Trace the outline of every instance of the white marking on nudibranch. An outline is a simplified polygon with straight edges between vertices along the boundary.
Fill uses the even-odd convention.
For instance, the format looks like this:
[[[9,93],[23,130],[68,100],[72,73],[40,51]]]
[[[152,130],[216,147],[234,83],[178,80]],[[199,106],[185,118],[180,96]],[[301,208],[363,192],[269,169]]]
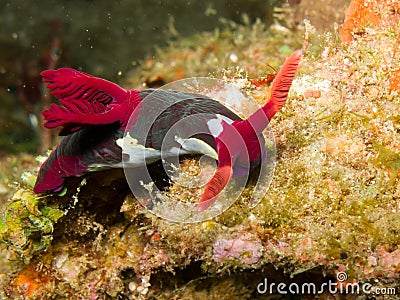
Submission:
[[[202,140],[195,138],[191,138],[185,139],[178,136],[175,136],[175,140],[182,146],[182,149],[179,149],[179,154],[204,154],[216,159],[218,158],[218,155],[214,148],[213,148],[205,142]],[[177,147],[173,147],[172,149],[171,147],[171,152],[176,151]]]
[[[157,150],[153,148],[147,148],[139,143],[137,139],[131,137],[129,131],[124,137],[117,140],[116,142],[118,146],[122,148],[122,153],[129,156],[128,160],[123,163],[134,166],[142,166],[156,161],[161,158],[161,151]]]
[[[232,124],[233,122],[234,121],[230,119],[225,116],[218,114],[217,115],[217,119],[212,119],[207,122],[207,125],[210,131],[214,138],[218,137],[222,132],[223,130],[223,123],[224,121],[229,124]]]

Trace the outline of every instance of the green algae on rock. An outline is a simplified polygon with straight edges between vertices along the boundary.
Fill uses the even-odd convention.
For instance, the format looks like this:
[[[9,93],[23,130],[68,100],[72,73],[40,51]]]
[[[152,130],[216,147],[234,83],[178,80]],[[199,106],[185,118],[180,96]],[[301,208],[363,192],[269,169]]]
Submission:
[[[36,195],[29,189],[20,188],[14,195],[6,207],[0,222],[0,239],[7,243],[9,247],[20,255],[25,261],[29,261],[32,256],[37,252],[47,247],[53,239],[52,235],[54,228],[54,224],[65,214],[57,208],[46,206],[42,203],[40,197]]]

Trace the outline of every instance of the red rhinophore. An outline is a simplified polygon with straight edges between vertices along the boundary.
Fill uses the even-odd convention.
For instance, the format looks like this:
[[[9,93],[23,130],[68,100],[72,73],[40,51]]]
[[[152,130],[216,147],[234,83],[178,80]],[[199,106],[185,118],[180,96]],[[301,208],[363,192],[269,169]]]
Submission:
[[[214,198],[218,195],[227,184],[232,176],[232,162],[229,153],[228,149],[224,143],[219,141],[217,137],[216,145],[218,152],[218,168],[217,170],[211,179],[206,185],[203,194],[197,207],[197,212],[202,212],[215,202]]]
[[[297,50],[288,57],[272,83],[270,100],[262,108],[258,110],[254,113],[247,119],[248,121],[257,133],[261,133],[267,126],[269,121],[284,105],[286,101],[291,85],[297,71],[298,65],[301,59],[304,50]],[[261,116],[261,111],[267,118]]]

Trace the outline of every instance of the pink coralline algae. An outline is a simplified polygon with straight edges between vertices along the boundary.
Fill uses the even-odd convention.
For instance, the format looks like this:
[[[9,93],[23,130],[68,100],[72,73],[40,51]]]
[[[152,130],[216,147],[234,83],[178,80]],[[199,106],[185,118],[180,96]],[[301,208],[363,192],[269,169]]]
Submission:
[[[378,265],[383,269],[382,271],[390,278],[398,278],[400,277],[399,273],[400,269],[400,249],[398,249],[392,252],[389,252],[384,249],[384,247],[378,247],[377,251],[378,257]]]
[[[263,251],[263,247],[260,240],[256,237],[250,234],[244,234],[234,239],[217,239],[213,246],[213,260],[218,263],[219,263],[226,259],[237,259],[241,262],[245,264],[254,264],[258,262],[262,255]]]

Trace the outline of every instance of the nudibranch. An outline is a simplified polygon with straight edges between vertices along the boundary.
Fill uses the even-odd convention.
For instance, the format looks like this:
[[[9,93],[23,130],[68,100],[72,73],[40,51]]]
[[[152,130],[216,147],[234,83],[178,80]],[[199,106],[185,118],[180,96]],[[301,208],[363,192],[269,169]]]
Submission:
[[[34,189],[35,193],[50,191],[56,192],[62,189],[66,177],[81,176],[87,172],[105,168],[122,167],[122,151],[120,141],[128,127],[138,119],[143,120],[147,111],[140,108],[145,98],[156,91],[152,89],[136,90],[127,90],[109,81],[69,68],[63,68],[56,70],[47,70],[41,73],[44,82],[48,83],[47,87],[52,95],[58,98],[61,105],[53,104],[42,113],[45,120],[44,126],[48,128],[63,127],[59,134],[63,137],[40,168]],[[261,163],[263,154],[262,133],[272,118],[284,105],[299,64],[303,51],[298,49],[288,57],[272,83],[270,100],[246,119],[241,119],[238,115],[216,100],[200,94],[177,91],[157,90],[157,100],[166,107],[152,122],[151,127],[144,140],[131,136],[136,142],[141,141],[139,146],[148,153],[144,160],[132,161],[133,168],[135,164],[148,164],[161,158],[160,149],[169,129],[180,120],[190,115],[207,114],[208,119],[200,118],[191,124],[203,133],[190,140],[198,140],[185,152],[192,154],[204,154],[205,143],[214,150],[218,159],[217,170],[204,188],[197,210],[200,212],[208,208],[219,193],[224,189],[231,177],[244,172],[248,172]],[[169,143],[171,153],[184,146],[179,136]],[[140,112],[142,118],[131,118],[132,114]]]

